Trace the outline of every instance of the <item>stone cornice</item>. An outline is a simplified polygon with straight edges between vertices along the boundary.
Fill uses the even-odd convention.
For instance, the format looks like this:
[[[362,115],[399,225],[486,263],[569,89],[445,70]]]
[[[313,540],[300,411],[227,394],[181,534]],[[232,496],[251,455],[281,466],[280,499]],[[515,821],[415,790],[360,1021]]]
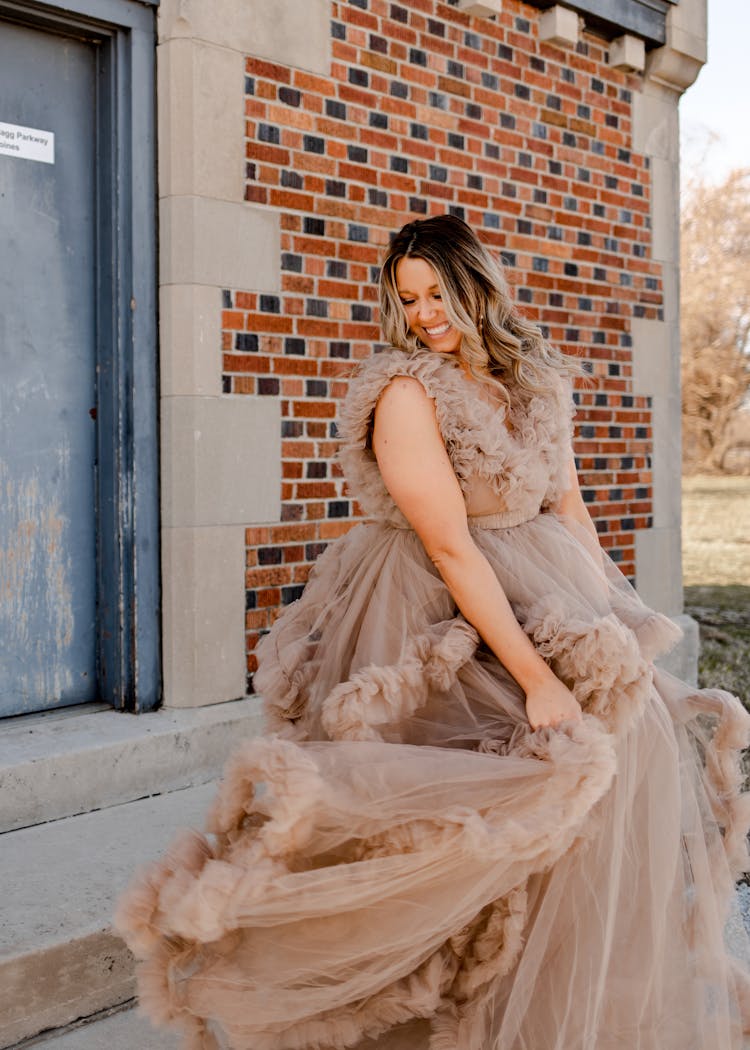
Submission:
[[[565,0],[564,5],[580,14],[585,20],[587,27],[598,31],[610,39],[627,33],[644,39],[647,49],[657,48],[665,44],[667,37],[666,23],[668,12],[679,0]],[[544,9],[554,6],[557,0],[528,0],[533,6]]]

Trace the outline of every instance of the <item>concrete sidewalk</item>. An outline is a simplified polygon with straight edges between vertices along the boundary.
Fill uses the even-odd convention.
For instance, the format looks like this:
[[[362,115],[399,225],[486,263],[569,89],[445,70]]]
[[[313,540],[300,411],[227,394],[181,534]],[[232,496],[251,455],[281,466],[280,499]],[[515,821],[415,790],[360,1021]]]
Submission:
[[[34,1040],[19,1044],[19,1049],[37,1047],[41,1050],[180,1050],[180,1035],[158,1031],[139,1015],[134,1007],[66,1030],[41,1035]]]

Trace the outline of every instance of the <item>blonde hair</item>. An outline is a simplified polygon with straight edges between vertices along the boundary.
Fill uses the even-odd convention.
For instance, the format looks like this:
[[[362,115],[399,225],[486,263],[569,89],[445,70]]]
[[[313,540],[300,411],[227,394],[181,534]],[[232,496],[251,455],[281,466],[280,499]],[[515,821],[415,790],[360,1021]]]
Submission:
[[[461,333],[460,356],[476,379],[499,388],[503,397],[508,400],[507,381],[528,392],[546,392],[551,384],[550,370],[570,375],[584,374],[580,364],[547,343],[538,327],[524,318],[513,303],[501,263],[483,246],[474,232],[463,220],[449,213],[407,223],[394,237],[384,258],[380,276],[380,323],[387,343],[411,353],[424,346],[410,330],[397,288],[396,271],[398,263],[405,258],[421,258],[435,271],[446,315],[453,326]]]

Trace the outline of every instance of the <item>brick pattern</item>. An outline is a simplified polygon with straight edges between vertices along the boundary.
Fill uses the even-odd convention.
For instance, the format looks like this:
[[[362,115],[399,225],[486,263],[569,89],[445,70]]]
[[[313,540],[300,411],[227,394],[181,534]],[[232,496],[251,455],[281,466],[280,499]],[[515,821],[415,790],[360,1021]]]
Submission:
[[[379,338],[375,283],[378,263],[390,232],[412,217],[451,211],[465,218],[507,261],[518,301],[555,344],[584,358],[597,380],[596,388],[579,390],[579,435],[576,447],[584,488],[604,544],[629,578],[634,576],[634,530],[651,525],[651,414],[649,400],[632,392],[630,319],[662,317],[661,271],[650,257],[648,158],[631,151],[632,94],[639,80],[608,68],[605,42],[588,34],[576,50],[561,50],[538,42],[539,11],[517,0],[508,0],[496,20],[474,19],[437,0],[344,0],[331,3],[331,76],[323,77],[251,57],[246,60],[246,200],[279,210],[282,230],[280,295],[225,289],[223,323],[223,392],[279,397],[282,411],[282,522],[247,530],[247,609],[248,673],[254,671],[253,647],[283,606],[299,596],[310,567],[327,542],[354,525],[359,510],[346,493],[334,460],[336,407],[353,363],[371,353]]]

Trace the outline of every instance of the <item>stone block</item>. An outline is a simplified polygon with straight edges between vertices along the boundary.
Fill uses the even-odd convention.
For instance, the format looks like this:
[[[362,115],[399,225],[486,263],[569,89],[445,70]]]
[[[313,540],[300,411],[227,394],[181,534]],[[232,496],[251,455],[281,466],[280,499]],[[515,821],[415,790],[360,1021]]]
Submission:
[[[668,327],[664,322],[634,317],[631,322],[632,350],[632,382],[634,392],[639,395],[660,396],[666,397],[673,391],[674,383],[679,380],[679,372],[675,373],[678,363],[672,360],[672,335]]]
[[[677,264],[679,260],[679,169],[677,164],[655,157],[651,163],[651,191],[652,249],[652,258],[657,261]]]
[[[678,96],[661,85],[645,81],[642,91],[633,92],[633,101],[632,143],[635,151],[677,163],[679,159],[679,135]]]
[[[476,17],[489,17],[493,15],[501,13],[502,7],[502,0],[458,0],[458,9]]]
[[[609,63],[613,68],[627,72],[644,72],[646,59],[645,48],[645,42],[640,38],[627,33],[611,41],[609,52]]]
[[[194,707],[240,698],[246,693],[246,665],[244,619],[245,607],[245,550],[244,527],[235,526],[206,528],[166,528],[162,530],[164,707]]]
[[[636,587],[640,596],[648,606],[669,616],[678,616],[683,608],[681,548],[680,529],[676,528],[656,528],[640,530],[635,534],[636,572]]]
[[[244,195],[244,61],[242,53],[187,39],[176,39],[157,47],[159,130],[159,197],[193,195],[242,202]]]
[[[251,55],[325,75],[330,71],[330,0],[245,0],[162,0],[158,10],[158,37],[160,43],[177,37],[192,38],[232,49],[244,55]]]
[[[222,354],[221,349],[221,289],[206,285],[163,285],[160,291],[160,387],[162,397],[200,395],[218,397],[221,393]]]
[[[681,93],[694,82],[707,59],[707,0],[682,0],[678,5],[670,6],[666,20],[666,44],[650,52],[646,65],[646,75],[650,80],[663,84],[671,90]]]
[[[280,513],[280,405],[275,397],[172,397],[162,399],[162,520],[165,527],[185,527],[219,525],[244,525],[278,520]]]
[[[177,196],[163,199],[160,204],[160,284],[205,284],[221,288],[256,289],[271,292],[280,291],[280,222],[278,213],[271,209],[195,196]]]
[[[576,12],[560,5],[555,5],[544,12],[540,18],[539,31],[540,41],[562,47],[573,47],[579,42],[580,20]]]

